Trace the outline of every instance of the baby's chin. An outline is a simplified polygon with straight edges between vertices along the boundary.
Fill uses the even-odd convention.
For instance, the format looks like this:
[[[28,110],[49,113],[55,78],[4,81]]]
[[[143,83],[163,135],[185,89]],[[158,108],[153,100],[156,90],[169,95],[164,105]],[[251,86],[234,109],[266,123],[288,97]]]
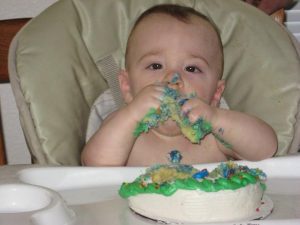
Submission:
[[[159,127],[153,129],[157,132],[162,135],[167,136],[171,136],[169,137],[181,135],[181,131],[179,127],[178,126],[175,121],[168,119],[170,120],[168,120],[162,124],[159,125]]]

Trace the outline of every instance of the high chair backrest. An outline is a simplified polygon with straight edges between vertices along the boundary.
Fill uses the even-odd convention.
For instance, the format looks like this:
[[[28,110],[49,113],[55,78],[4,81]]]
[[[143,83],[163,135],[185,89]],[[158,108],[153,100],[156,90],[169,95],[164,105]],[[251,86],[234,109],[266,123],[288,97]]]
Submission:
[[[16,36],[10,48],[10,79],[20,113],[21,124],[34,162],[43,164],[74,165],[80,165],[80,153],[84,145],[85,135],[89,111],[96,97],[109,87],[112,89],[114,99],[118,105],[122,105],[117,76],[119,69],[123,67],[126,42],[129,31],[138,15],[148,8],[159,3],[176,3],[193,7],[209,17],[219,28],[224,47],[225,61],[224,73],[223,77],[226,81],[225,99],[231,109],[245,112],[255,115],[269,123],[276,130],[279,141],[278,156],[297,151],[300,142],[299,119],[300,83],[300,67],[299,56],[294,43],[287,31],[268,16],[251,6],[236,0],[81,0],[60,0],[28,23]],[[246,126],[244,132],[248,133]]]

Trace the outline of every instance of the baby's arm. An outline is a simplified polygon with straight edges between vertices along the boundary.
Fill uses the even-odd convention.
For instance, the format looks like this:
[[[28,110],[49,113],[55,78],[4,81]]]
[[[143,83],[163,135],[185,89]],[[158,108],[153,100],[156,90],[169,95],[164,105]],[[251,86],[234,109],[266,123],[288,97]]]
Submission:
[[[131,146],[133,145],[134,141],[133,135],[129,132],[123,132],[130,130],[133,125],[130,119],[126,120],[124,118],[130,116],[128,111],[125,107],[121,109],[116,111],[109,116],[104,122],[98,130],[91,138],[87,143],[83,150],[81,157],[83,165],[90,166],[117,166],[124,165],[130,152]],[[122,144],[123,148],[121,149]]]
[[[194,99],[183,106],[183,110],[187,110],[190,111],[189,116],[191,121],[196,121],[199,116],[211,122],[213,128],[213,132],[216,137],[218,143],[219,149],[227,155],[238,159],[255,160],[261,160],[273,156],[277,149],[277,138],[273,129],[265,122],[253,116],[243,113],[235,111],[217,108],[209,105],[198,99]]]
[[[226,154],[236,158],[250,160],[260,160],[271,157],[274,155],[277,149],[277,137],[274,131],[268,124],[261,120],[255,117],[240,112],[228,110],[221,109],[217,109],[215,119],[213,122],[214,134],[227,142],[231,145],[231,150],[225,145],[220,142],[218,142],[220,149]]]
[[[150,108],[158,108],[160,104],[160,99],[163,93],[163,87],[158,85],[151,85],[146,87],[127,105],[113,113],[107,118],[99,129],[88,142],[84,148],[81,157],[83,165],[96,166],[121,166],[126,165],[126,163],[130,154],[136,139],[133,134],[136,124],[140,121]]]

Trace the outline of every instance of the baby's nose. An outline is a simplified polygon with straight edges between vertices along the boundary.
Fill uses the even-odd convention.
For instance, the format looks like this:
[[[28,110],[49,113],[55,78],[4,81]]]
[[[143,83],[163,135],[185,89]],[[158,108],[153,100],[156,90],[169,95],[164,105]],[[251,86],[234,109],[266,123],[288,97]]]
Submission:
[[[181,87],[182,87],[183,84],[182,79],[180,74],[176,72],[177,73],[170,73],[167,77],[167,83],[170,88],[177,89]]]

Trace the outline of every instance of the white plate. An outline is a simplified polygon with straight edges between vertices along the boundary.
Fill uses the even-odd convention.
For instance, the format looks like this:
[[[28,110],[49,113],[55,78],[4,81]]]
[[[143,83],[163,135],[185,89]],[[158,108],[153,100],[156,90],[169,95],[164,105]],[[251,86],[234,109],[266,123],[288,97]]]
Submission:
[[[264,195],[262,199],[260,208],[254,213],[253,217],[252,217],[247,220],[261,220],[266,218],[272,213],[274,205],[273,202],[269,196],[265,195]]]

